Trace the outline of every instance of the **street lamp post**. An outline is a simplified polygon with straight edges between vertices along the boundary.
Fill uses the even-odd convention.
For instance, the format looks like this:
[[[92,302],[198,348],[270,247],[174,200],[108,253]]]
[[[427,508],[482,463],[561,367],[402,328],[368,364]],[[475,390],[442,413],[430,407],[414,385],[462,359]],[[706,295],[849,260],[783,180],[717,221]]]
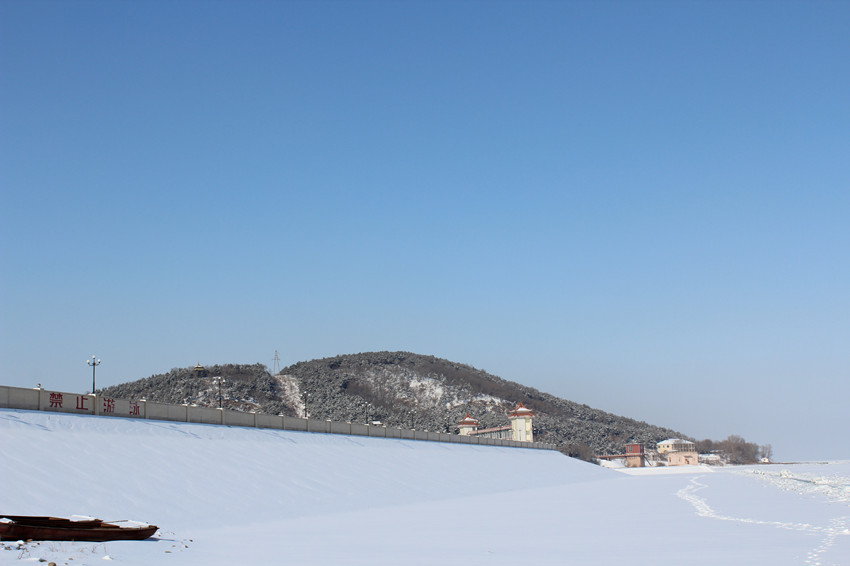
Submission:
[[[219,409],[223,408],[222,384],[223,381],[226,381],[221,377],[220,376],[213,379],[218,383],[219,401]]]
[[[95,371],[97,366],[101,364],[102,360],[97,358],[93,355],[91,359],[87,360],[87,364],[91,366],[93,374],[92,381],[92,388],[91,393],[94,394],[95,392]]]

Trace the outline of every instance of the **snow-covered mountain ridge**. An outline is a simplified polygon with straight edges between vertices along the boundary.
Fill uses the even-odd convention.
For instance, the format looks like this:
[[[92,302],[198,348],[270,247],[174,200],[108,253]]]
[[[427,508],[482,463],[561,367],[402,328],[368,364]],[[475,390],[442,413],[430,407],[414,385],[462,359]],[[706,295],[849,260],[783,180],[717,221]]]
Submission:
[[[374,352],[338,356],[293,364],[273,377],[264,365],[219,365],[202,368],[177,368],[167,373],[104,389],[102,393],[120,398],[144,397],[153,401],[218,406],[219,382],[214,378],[222,376],[221,393],[223,406],[233,409],[318,418],[345,422],[368,423],[379,421],[388,426],[455,433],[457,422],[469,413],[479,419],[483,427],[507,424],[507,415],[520,401],[535,411],[535,440],[559,445],[568,453],[586,456],[592,451],[598,453],[621,452],[626,442],[654,443],[669,437],[688,437],[680,432],[591,408],[493,375],[470,366],[434,357],[404,352]]]

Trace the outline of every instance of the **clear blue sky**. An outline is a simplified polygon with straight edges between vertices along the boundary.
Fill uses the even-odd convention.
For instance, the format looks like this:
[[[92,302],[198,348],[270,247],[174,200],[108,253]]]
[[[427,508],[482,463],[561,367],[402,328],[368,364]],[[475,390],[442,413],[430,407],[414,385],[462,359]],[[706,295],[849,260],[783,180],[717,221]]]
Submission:
[[[119,383],[198,363],[266,363],[279,350],[283,364],[363,350],[406,350],[460,361],[560,396],[705,438],[739,434],[754,442],[772,444],[779,458],[850,458],[850,2],[112,2],[4,1],[0,4],[0,232],[1,384],[81,391],[91,388],[87,356],[101,356],[98,385]]]

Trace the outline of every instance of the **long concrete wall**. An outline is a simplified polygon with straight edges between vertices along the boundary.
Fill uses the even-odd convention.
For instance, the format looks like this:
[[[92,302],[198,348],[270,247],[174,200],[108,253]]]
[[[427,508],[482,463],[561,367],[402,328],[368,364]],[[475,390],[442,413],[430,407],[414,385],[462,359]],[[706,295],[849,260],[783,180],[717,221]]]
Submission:
[[[152,402],[141,399],[134,400],[118,399],[96,395],[0,386],[0,408],[48,411],[111,417],[135,418],[219,425],[277,429],[320,433],[353,435],[440,442],[447,442],[540,449],[556,449],[554,444],[464,436],[437,432],[391,428],[381,426],[338,422],[247,412],[249,413],[192,405],[172,405]]]

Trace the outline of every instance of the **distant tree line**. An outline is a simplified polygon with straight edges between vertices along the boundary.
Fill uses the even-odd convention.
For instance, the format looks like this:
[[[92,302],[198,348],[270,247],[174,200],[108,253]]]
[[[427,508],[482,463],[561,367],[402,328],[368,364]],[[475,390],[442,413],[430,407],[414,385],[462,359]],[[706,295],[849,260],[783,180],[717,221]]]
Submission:
[[[761,457],[769,459],[772,457],[772,448],[770,444],[765,444],[760,447],[756,443],[748,442],[742,437],[737,435],[730,435],[727,439],[720,441],[716,441],[707,439],[696,442],[696,449],[701,454],[706,454],[713,453],[721,455],[729,464],[749,464],[758,463]]]

